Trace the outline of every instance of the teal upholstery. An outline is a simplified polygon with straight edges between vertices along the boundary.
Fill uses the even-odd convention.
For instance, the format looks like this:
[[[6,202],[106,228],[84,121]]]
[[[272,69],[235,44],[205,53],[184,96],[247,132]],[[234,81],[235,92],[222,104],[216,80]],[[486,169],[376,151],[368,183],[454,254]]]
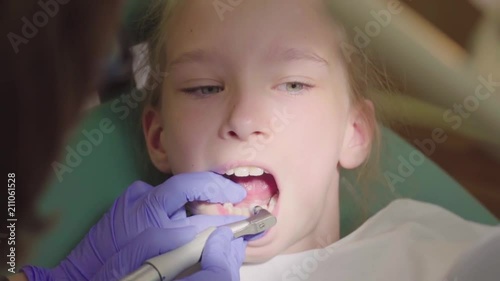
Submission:
[[[75,153],[65,153],[60,161],[55,166],[53,183],[47,191],[40,206],[41,211],[46,214],[54,214],[58,221],[51,231],[43,236],[30,263],[43,266],[54,266],[71,250],[115,200],[133,181],[141,179],[157,185],[166,177],[154,173],[145,152],[139,125],[140,107],[133,108],[120,100],[115,100],[104,104],[93,110],[83,122],[64,152],[73,151]],[[383,141],[380,170],[382,174],[390,172],[407,176],[403,182],[398,182],[391,187],[385,180],[372,182],[366,190],[367,197],[357,186],[354,176],[347,174],[343,177],[341,192],[341,221],[342,235],[347,234],[360,224],[370,215],[382,208],[395,198],[407,197],[440,205],[469,220],[489,224],[497,224],[498,220],[492,215],[452,179],[428,159],[419,165],[415,165],[413,173],[401,173],[397,171],[400,160],[417,151],[389,130],[383,130]],[[100,138],[99,131],[103,134]]]
[[[356,185],[356,175],[352,173],[346,173],[341,180],[340,198],[341,220],[341,235],[344,236],[354,230],[370,216],[384,207],[394,199],[403,198],[409,198],[438,205],[450,211],[467,220],[485,224],[496,225],[500,221],[493,215],[452,178],[417,149],[385,127],[382,131],[382,142],[379,167],[377,178],[372,182],[368,183],[366,187],[360,187]]]

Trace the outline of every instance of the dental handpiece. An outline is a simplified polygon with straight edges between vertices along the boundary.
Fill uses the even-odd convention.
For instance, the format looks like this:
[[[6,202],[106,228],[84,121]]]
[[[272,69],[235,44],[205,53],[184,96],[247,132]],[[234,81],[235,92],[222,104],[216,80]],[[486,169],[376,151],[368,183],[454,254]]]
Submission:
[[[174,250],[148,260],[140,268],[125,277],[120,281],[162,281],[173,280],[187,269],[198,263],[201,259],[202,253],[206,242],[211,233],[215,231],[216,227],[211,227],[197,235],[195,239],[188,243]],[[248,235],[255,235],[267,230],[276,224],[277,220],[271,213],[257,205],[254,209],[254,215],[244,220],[224,225],[222,227],[228,227],[232,230],[234,239]]]

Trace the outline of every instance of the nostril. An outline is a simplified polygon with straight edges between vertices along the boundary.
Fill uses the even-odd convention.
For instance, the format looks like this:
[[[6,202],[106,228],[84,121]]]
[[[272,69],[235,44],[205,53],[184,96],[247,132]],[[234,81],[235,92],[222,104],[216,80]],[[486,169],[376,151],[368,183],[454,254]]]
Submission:
[[[230,137],[237,137],[237,135],[234,131],[230,131],[229,134]]]

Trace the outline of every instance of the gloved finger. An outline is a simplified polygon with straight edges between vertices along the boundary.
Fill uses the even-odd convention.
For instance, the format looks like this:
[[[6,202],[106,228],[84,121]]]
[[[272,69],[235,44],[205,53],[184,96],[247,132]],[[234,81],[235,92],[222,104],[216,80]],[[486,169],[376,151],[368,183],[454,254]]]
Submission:
[[[232,231],[226,227],[221,227],[212,233],[207,242],[202,255],[201,265],[203,270],[214,272],[221,272],[225,271],[230,273],[230,280],[240,280],[239,272],[245,256],[245,251],[247,243],[241,238],[233,240]]]
[[[247,241],[242,237],[231,241],[233,254],[232,256],[235,258],[235,262],[239,269],[243,263],[245,258],[245,254],[247,243]]]
[[[232,216],[210,215],[195,215],[185,219],[177,220],[171,220],[168,225],[173,228],[176,228],[190,226],[195,226],[198,232],[201,232],[209,227],[214,226],[219,226],[239,221],[246,219],[246,217],[242,216]]]
[[[154,198],[163,206],[161,206],[167,213],[169,217],[184,206],[187,202],[199,201],[215,203],[238,203],[246,197],[246,190],[241,186],[222,176],[212,172],[198,172],[194,173],[177,174],[155,188],[154,193]]]
[[[177,248],[194,239],[197,234],[195,227],[189,227],[169,229],[151,228],[144,231],[135,238],[121,250],[108,259],[101,268],[91,280],[96,281],[101,281],[117,280],[136,270],[147,260]]]
[[[244,258],[246,243],[241,239],[232,240],[232,233],[229,228],[221,227],[213,232],[208,239],[203,252],[201,262],[202,270],[182,280],[185,281],[195,281],[206,280],[210,281],[221,280],[239,280],[239,271]]]
[[[118,200],[121,200],[127,202],[133,202],[142,197],[152,190],[154,187],[144,182],[140,181],[133,182],[130,186],[123,194]]]
[[[179,209],[173,213],[171,214],[170,219],[173,220],[185,219],[187,217],[187,213],[185,208],[180,208],[182,209]]]

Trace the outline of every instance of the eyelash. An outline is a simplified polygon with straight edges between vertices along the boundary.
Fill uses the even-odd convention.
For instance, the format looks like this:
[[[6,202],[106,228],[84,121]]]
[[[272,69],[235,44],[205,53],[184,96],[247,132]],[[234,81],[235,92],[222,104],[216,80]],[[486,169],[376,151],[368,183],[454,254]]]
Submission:
[[[189,95],[192,95],[200,97],[206,97],[214,94],[209,94],[197,93],[200,89],[201,90],[209,88],[217,88],[221,90],[215,94],[224,91],[224,88],[220,86],[208,85],[206,86],[202,86],[190,88],[181,89],[182,92]],[[293,81],[289,82],[286,82],[279,85],[278,87],[284,85],[297,84],[302,86],[303,88],[302,90],[295,92],[290,92],[293,93],[299,93],[299,94],[303,91],[308,91],[313,88],[314,88],[314,85],[298,81]]]
[[[200,89],[201,90],[209,88],[217,88],[221,90],[218,93],[224,90],[224,88],[220,86],[208,85],[207,86],[203,86],[195,87],[191,88],[181,89],[182,92],[186,94],[201,97],[206,97],[211,95],[213,94],[209,94],[197,93]]]
[[[302,94],[303,91],[307,91],[306,92],[314,88],[314,85],[309,84],[304,82],[298,81],[292,81],[290,82],[286,82],[282,84],[281,83],[278,87],[282,85],[283,85],[287,86],[285,85],[296,84],[300,85],[304,88],[299,91],[295,91],[297,92],[290,91],[290,93],[295,94]]]

